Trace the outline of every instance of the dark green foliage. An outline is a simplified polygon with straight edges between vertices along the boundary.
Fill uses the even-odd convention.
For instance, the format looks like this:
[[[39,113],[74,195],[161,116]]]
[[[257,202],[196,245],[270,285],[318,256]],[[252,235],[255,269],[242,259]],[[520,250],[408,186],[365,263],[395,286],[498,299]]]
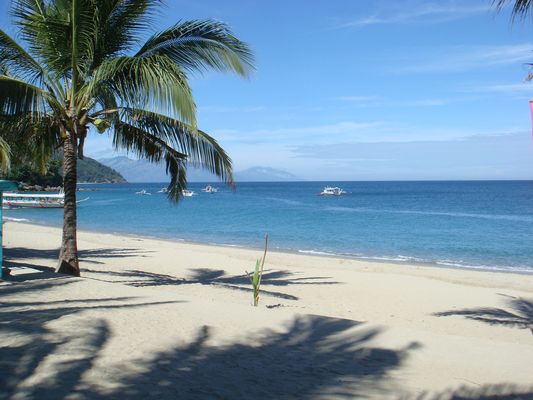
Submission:
[[[48,186],[55,187],[62,186],[62,182],[63,178],[61,168],[61,160],[51,160],[48,164],[47,172],[43,173],[39,172],[29,164],[14,165],[5,178],[29,185],[37,185],[45,187]]]
[[[85,183],[123,183],[127,181],[121,175],[113,169],[104,165],[93,159],[86,157],[82,160],[78,160],[77,172],[78,182]]]
[[[54,159],[48,162],[46,173],[41,173],[29,164],[14,165],[7,175],[1,176],[5,179],[14,180],[32,186],[36,185],[46,187],[58,187],[63,185],[62,163],[62,159]],[[106,166],[91,158],[85,157],[84,161],[79,159],[77,173],[78,181],[82,183],[121,183],[126,181],[118,172],[111,168]]]

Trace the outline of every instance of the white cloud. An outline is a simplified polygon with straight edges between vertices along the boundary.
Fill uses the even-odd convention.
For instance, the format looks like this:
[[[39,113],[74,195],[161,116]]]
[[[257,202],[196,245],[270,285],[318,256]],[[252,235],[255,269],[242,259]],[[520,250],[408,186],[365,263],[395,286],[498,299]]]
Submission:
[[[378,142],[349,142],[326,145],[305,145],[293,146],[294,155],[302,164],[311,163],[316,167],[311,171],[322,173],[324,179],[331,177],[338,180],[411,179],[531,179],[533,175],[533,154],[531,150],[531,133],[522,131],[510,134],[477,135],[446,140],[429,140]]]
[[[490,46],[479,46],[475,47],[459,46],[443,49],[439,53],[424,59],[420,58],[413,63],[412,61],[407,65],[402,66],[398,65],[390,69],[390,72],[403,73],[424,73],[447,72],[458,72],[480,68],[492,67],[530,62],[533,60],[533,43],[523,43],[521,44]],[[414,58],[410,56],[410,61]]]
[[[287,143],[293,143],[303,140],[317,142],[329,142],[334,139],[338,140],[341,138],[350,138],[354,139],[359,136],[383,127],[387,124],[382,121],[359,122],[349,121],[345,121],[332,124],[314,126],[292,127],[286,127],[267,129],[268,128],[248,131],[241,131],[229,129],[216,129],[214,133],[221,143],[229,142],[252,143],[266,143],[270,142]]]
[[[213,106],[200,106],[198,109],[199,112],[225,113],[251,113],[263,111],[266,109],[262,106],[249,106],[235,107],[221,106],[217,106],[211,105]]]
[[[501,93],[512,94],[530,94],[533,96],[533,82],[524,82],[522,83],[500,84],[479,85],[474,87],[467,88],[465,91],[474,92],[491,92],[501,94]]]
[[[410,99],[395,99],[376,96],[340,96],[333,99],[335,100],[344,102],[356,107],[392,107],[390,106],[399,107],[425,107],[440,106],[460,101],[465,101],[469,98],[457,98],[453,99],[447,98],[432,98]]]
[[[441,3],[436,3],[412,5],[411,11],[405,11],[405,4],[402,4],[404,9],[379,13],[339,24],[336,28],[341,29],[362,27],[374,25],[409,23],[418,21],[436,23],[465,18],[469,16],[488,12],[491,5],[467,6],[463,5],[459,6],[452,3],[445,4]]]

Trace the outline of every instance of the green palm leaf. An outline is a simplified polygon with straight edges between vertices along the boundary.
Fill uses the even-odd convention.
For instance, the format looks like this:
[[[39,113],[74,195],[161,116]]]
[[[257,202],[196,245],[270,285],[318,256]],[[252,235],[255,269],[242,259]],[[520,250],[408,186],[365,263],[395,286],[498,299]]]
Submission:
[[[93,42],[93,53],[92,68],[95,68],[108,58],[123,55],[125,51],[132,50],[135,43],[143,32],[151,27],[153,20],[151,17],[161,3],[160,1],[140,0],[111,0],[104,2],[100,2],[96,8],[94,20],[96,25],[96,32]]]
[[[0,75],[0,93],[3,93],[0,97],[0,113],[3,115],[15,115],[27,112],[46,112],[48,108],[49,93],[41,89],[22,80],[14,78],[4,75]]]
[[[85,103],[96,96],[103,89],[113,94],[119,99],[119,103],[129,105],[135,108],[163,112],[189,123],[196,125],[196,107],[185,74],[167,56],[153,55],[149,57],[117,57],[106,61],[96,69],[88,85],[80,90],[80,103]]]
[[[230,185],[234,184],[231,159],[214,138],[205,133],[179,121],[160,114],[155,113],[144,110],[139,110],[128,108],[121,108],[120,113],[121,120],[144,132],[150,132],[154,138],[167,144],[177,151],[182,159],[189,165],[207,170],[220,178]],[[126,143],[125,150],[130,150]]]
[[[37,61],[28,53],[6,33],[2,30],[0,30],[0,66],[4,67],[6,71],[12,71],[12,76],[24,79],[31,83],[40,79],[45,73]]]
[[[173,200],[179,200],[182,195],[182,190],[186,188],[187,184],[186,173],[186,165],[187,155],[179,152],[166,143],[165,141],[152,134],[137,127],[126,123],[120,123],[115,126],[113,142],[117,149],[124,150],[132,152],[141,158],[157,163],[165,161],[166,171],[170,178],[168,197]]]
[[[253,55],[247,44],[237,39],[225,24],[219,22],[207,20],[201,21],[188,21],[180,23],[162,32],[151,37],[136,55],[143,57],[159,54],[165,54],[182,67],[191,71],[201,71],[214,68],[223,71],[229,70],[245,76],[253,69]]]
[[[1,137],[0,138],[0,170],[4,173],[8,171],[10,167],[11,157],[11,149],[8,143]]]
[[[15,116],[2,116],[0,119],[0,131],[4,140],[8,143],[11,149],[11,158],[13,162],[19,165],[25,164],[30,165],[43,173],[46,169],[48,162],[57,151],[59,144],[58,139],[60,138],[58,121],[46,114],[39,114],[28,112],[23,114],[18,114]]]

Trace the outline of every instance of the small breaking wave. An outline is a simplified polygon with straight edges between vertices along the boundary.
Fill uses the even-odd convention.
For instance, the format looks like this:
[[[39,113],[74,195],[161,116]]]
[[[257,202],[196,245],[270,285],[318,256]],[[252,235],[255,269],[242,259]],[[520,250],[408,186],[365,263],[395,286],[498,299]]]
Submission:
[[[401,255],[393,256],[370,256],[361,254],[347,253],[337,253],[315,250],[298,250],[298,253],[321,256],[336,257],[358,260],[365,260],[379,262],[387,262],[403,264],[429,265],[434,265],[443,267],[489,271],[533,274],[533,268],[526,266],[490,265],[465,263],[461,261],[445,260],[431,260],[418,257]]]
[[[6,221],[19,222],[30,222],[30,220],[25,218],[21,218],[7,217],[5,215],[3,219]]]
[[[429,216],[440,216],[462,218],[474,218],[494,220],[503,220],[521,222],[533,223],[533,216],[512,215],[500,214],[479,214],[473,213],[451,212],[426,211],[408,210],[375,209],[359,207],[355,208],[347,207],[336,207],[326,207],[325,210],[328,211],[344,212],[377,213],[400,214],[426,215]]]
[[[325,251],[309,250],[298,250],[298,253],[305,254],[313,255],[328,256],[339,256],[339,254],[324,252]]]

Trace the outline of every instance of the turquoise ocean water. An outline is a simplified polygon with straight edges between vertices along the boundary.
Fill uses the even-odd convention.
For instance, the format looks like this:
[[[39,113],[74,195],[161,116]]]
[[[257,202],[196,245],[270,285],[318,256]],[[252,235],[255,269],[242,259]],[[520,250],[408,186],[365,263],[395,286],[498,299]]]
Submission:
[[[339,197],[325,197],[317,195],[328,182],[252,183],[240,183],[234,193],[222,184],[215,184],[221,190],[213,195],[199,191],[206,184],[192,183],[189,188],[199,194],[173,206],[164,195],[156,192],[165,184],[81,185],[96,191],[78,192],[79,199],[90,197],[78,207],[79,229],[123,233],[168,239],[251,247],[262,247],[264,233],[270,234],[271,248],[313,254],[331,254],[358,258],[510,271],[533,272],[533,181],[467,181],[461,182],[335,182],[335,186],[340,186],[351,194]],[[62,210],[6,210],[6,219],[27,220],[43,224],[61,226]],[[135,195],[141,188],[151,192],[151,196]]]

